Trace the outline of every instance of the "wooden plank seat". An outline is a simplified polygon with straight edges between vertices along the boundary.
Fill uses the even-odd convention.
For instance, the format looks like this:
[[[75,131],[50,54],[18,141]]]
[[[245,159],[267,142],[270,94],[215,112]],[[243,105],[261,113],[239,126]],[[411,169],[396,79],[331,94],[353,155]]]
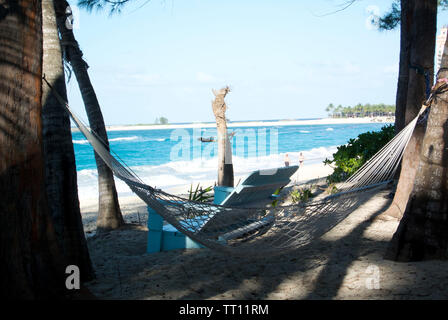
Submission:
[[[290,182],[290,178],[297,170],[299,166],[292,166],[265,170],[258,170],[251,173],[235,188],[223,187],[214,187],[215,192],[214,203],[223,205],[224,206],[243,207],[261,200],[269,200],[269,198],[277,189],[286,185]],[[274,221],[272,217],[267,217],[257,220],[246,218],[247,214],[244,210],[229,210],[228,212],[220,210],[218,214],[214,215],[213,212],[203,216],[199,216],[189,219],[180,220],[179,222],[184,228],[211,234],[218,231],[222,234],[216,234],[216,238],[222,241],[226,241],[237,238],[245,234],[259,230],[267,226]],[[175,249],[194,248],[201,248],[202,246],[179,231],[173,226],[164,222],[162,218],[155,210],[148,206],[148,239],[147,252],[150,253]],[[179,205],[191,205],[194,211],[195,203],[179,203]]]

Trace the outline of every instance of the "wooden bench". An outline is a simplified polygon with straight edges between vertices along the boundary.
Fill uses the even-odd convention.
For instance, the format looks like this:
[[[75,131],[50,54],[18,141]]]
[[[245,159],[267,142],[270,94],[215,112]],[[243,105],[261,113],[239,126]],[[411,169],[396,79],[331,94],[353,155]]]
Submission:
[[[235,188],[225,187],[214,187],[214,203],[226,206],[243,206],[263,200],[268,200],[276,190],[288,184],[292,175],[297,171],[298,166],[291,166],[265,170],[258,170],[251,173]],[[163,219],[155,210],[148,206],[148,237],[147,252],[151,253],[176,249],[195,248],[201,248],[202,245],[194,241],[187,236],[175,229],[172,225],[164,223]],[[265,219],[255,222],[248,221],[247,225],[235,229],[220,236],[220,240],[227,241],[235,238],[243,234],[262,227],[272,223],[272,219]],[[194,223],[202,229],[212,228],[217,220],[223,220],[209,215],[207,218],[196,217]]]

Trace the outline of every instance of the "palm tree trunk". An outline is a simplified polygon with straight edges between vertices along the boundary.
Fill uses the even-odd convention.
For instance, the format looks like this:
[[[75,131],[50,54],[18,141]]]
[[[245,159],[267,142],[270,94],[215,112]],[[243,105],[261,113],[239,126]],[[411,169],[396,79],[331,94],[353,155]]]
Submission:
[[[0,0],[1,15],[0,20],[0,195],[0,297],[9,299],[62,298],[64,291],[64,281],[63,256],[60,254],[46,200],[41,114],[42,78],[42,36],[41,1],[37,0],[6,1]]]
[[[419,163],[412,191],[403,216],[386,252],[386,258],[401,261],[414,261],[430,259],[448,259],[448,134],[448,90],[437,96],[431,106],[426,132],[422,144],[422,152],[419,158]],[[446,43],[441,65],[444,69],[448,67],[448,43]],[[447,78],[448,74],[447,70],[439,73],[439,79]]]
[[[76,40],[72,29],[67,28],[66,23],[66,15],[65,11],[68,5],[65,0],[56,2],[56,10],[58,27],[61,34],[62,41],[65,51],[65,59],[70,62],[75,75],[82,95],[91,129],[96,132],[107,145],[109,145],[104,121],[98,100],[89,77],[87,70],[88,66],[83,59],[83,55]],[[112,171],[107,166],[99,156],[95,152],[95,158],[98,172],[99,204],[97,223],[97,227],[98,231],[109,230],[119,228],[124,222],[119,205],[115,184]]]
[[[93,279],[94,275],[85,237],[79,205],[77,186],[77,176],[74,152],[71,133],[69,116],[48,86],[43,83],[42,92],[42,107],[43,143],[44,150],[46,191],[48,196],[48,203],[55,230],[62,252],[66,256],[68,264],[79,266],[83,282]],[[57,26],[53,0],[42,0],[43,61],[43,73],[46,79],[59,94],[67,101],[66,89],[60,42]]]
[[[401,8],[400,27],[400,49],[399,70],[396,99],[396,106],[395,129],[398,134],[405,126],[405,122],[406,106],[408,86],[409,76],[409,65],[410,31],[410,23],[412,20],[412,14],[415,0],[401,0],[400,3]]]
[[[217,126],[218,138],[218,186],[223,186],[234,187],[234,176],[232,158],[232,152],[227,130],[225,113],[227,108],[224,99],[227,94],[230,91],[229,86],[218,91],[213,90],[216,99],[212,103],[212,107],[215,117]]]
[[[432,87],[434,71],[434,60],[436,33],[437,0],[429,0],[425,1],[417,0],[402,0],[402,5],[401,30],[402,34],[400,58],[400,72],[397,91],[397,105],[396,130],[400,130],[417,116],[422,104],[426,99],[426,93],[427,87]],[[393,202],[388,210],[382,215],[401,219],[411,192],[416,173],[421,151],[421,142],[425,133],[425,125],[417,125],[403,156],[400,175]]]
[[[406,125],[415,118],[420,110],[422,104],[426,99],[426,90],[430,89],[433,83],[434,71],[434,60],[436,39],[437,23],[437,0],[414,0],[414,6],[412,13],[410,24],[409,47],[409,57],[408,72],[409,76],[406,100],[405,122],[404,125]]]

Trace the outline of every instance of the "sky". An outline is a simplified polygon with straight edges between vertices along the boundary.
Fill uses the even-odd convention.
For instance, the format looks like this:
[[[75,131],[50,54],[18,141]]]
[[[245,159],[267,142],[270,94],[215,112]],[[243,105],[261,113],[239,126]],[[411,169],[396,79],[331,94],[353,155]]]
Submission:
[[[159,117],[166,117],[170,123],[199,122],[214,122],[211,104],[214,97],[212,91],[228,85],[232,89],[226,98],[228,119],[232,121],[319,118],[327,116],[325,109],[328,104],[354,105],[358,103],[395,103],[399,56],[399,31],[378,31],[369,23],[372,12],[381,15],[390,9],[391,1],[359,0],[345,10],[334,13],[345,0],[162,0],[155,1],[135,0],[119,14],[110,15],[108,11],[89,11],[75,7],[76,1],[71,1],[75,18],[74,32],[89,66],[89,74],[99,100],[106,125],[135,124],[151,124]],[[68,85],[69,103],[74,111],[86,120],[84,108],[74,75]],[[439,12],[438,29],[448,22],[448,12]]]

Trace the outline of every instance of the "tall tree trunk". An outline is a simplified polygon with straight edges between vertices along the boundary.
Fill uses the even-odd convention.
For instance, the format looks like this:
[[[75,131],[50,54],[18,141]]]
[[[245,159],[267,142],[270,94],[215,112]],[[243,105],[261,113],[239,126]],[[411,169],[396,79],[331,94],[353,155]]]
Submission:
[[[218,136],[218,186],[223,186],[234,187],[234,176],[232,158],[232,152],[227,129],[225,113],[227,108],[224,99],[228,92],[230,92],[229,86],[218,91],[212,90],[215,96],[215,99],[212,103],[212,107],[216,121]]]
[[[417,0],[401,0],[400,3],[401,8],[400,27],[400,47],[399,70],[396,98],[395,127],[397,133],[401,131],[405,126],[405,120],[407,96],[409,76],[409,69],[410,59],[409,55],[410,43],[410,33],[412,17],[412,13],[414,8],[414,2]]]
[[[421,108],[422,104],[426,99],[426,90],[432,86],[434,74],[434,61],[436,34],[437,6],[437,0],[402,0],[401,25],[400,70],[397,92],[397,102],[396,106],[398,114],[396,120],[396,129],[400,130],[416,117]],[[419,156],[421,152],[421,144],[425,131],[425,125],[417,125],[403,156],[400,175],[393,202],[390,207],[381,217],[388,216],[401,219],[412,189],[419,161]]]
[[[443,91],[432,102],[426,130],[422,145],[422,150],[412,192],[402,219],[389,245],[385,258],[400,261],[414,261],[430,259],[448,259],[448,90]],[[448,68],[448,47],[446,42],[441,67]],[[439,80],[448,77],[448,72],[443,70],[439,75]]]
[[[67,17],[65,12],[68,5],[67,1],[56,1],[56,8],[57,22],[65,52],[65,57],[71,64],[79,86],[85,106],[91,130],[95,131],[108,146],[109,144],[104,122],[99,103],[91,82],[87,71],[88,65],[83,59],[83,54],[74,36],[73,30],[67,27],[66,23]],[[98,173],[99,203],[97,223],[98,231],[115,229],[124,224],[124,222],[119,205],[113,174],[109,167],[103,161],[95,152],[95,157]]]
[[[427,90],[429,91],[433,83],[434,73],[434,60],[436,39],[437,23],[437,0],[415,0],[410,2],[414,5],[412,11],[409,33],[409,60],[408,71],[409,77],[406,101],[405,124],[406,125],[415,118],[420,110],[422,104],[427,98],[426,94]]]
[[[48,203],[58,241],[68,264],[79,266],[82,281],[92,280],[94,275],[85,237],[79,205],[77,186],[77,176],[69,116],[48,85],[44,83],[42,89],[42,103],[43,143],[44,150],[46,190],[48,197]],[[53,0],[42,0],[43,61],[43,73],[46,79],[59,94],[67,101],[66,89],[60,42],[57,26]]]
[[[0,0],[0,155],[0,240],[0,297],[9,299],[26,298],[26,299],[60,297],[64,290],[64,279],[63,258],[59,250],[46,200],[41,117],[42,37],[41,0],[4,1]]]

